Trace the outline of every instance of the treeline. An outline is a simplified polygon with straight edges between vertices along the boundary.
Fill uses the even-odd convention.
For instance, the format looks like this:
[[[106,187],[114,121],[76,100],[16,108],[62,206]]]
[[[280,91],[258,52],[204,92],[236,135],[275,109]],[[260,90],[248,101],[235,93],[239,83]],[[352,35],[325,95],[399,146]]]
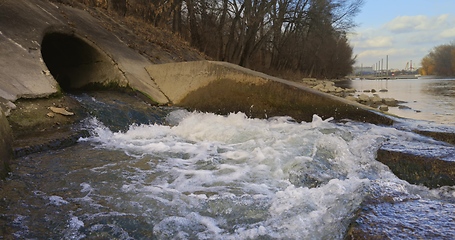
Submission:
[[[434,47],[434,49],[422,59],[421,63],[420,74],[423,75],[427,75],[450,76],[455,76],[455,41],[450,44],[445,44]]]
[[[353,50],[348,41],[346,34],[354,25],[353,17],[358,13],[364,0],[76,0],[85,4],[106,8],[123,16],[133,16],[146,21],[158,27],[168,29],[179,35],[190,42],[192,46],[214,59],[231,62],[254,69],[271,73],[291,72],[302,76],[324,78],[336,78],[344,76],[352,72],[352,67],[355,61]]]

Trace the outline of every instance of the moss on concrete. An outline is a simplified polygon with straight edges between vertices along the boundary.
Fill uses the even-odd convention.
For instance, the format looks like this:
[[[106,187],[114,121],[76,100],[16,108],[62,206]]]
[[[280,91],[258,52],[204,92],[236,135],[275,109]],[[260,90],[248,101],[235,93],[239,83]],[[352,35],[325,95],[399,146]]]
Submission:
[[[1,109],[0,110],[0,179],[2,179],[6,177],[10,169],[9,168],[9,163],[12,157],[12,148],[11,144],[12,140],[12,133],[8,122],[5,115]]]
[[[445,161],[435,158],[431,158],[398,152],[390,151],[379,149],[377,153],[377,160],[387,165],[396,176],[413,184],[422,185],[426,186],[430,188],[435,188],[443,186],[451,186],[455,185],[455,162]]]
[[[323,118],[333,117],[338,120],[345,119],[350,119],[362,122],[390,125],[394,122],[386,117],[365,109],[324,96],[310,92],[304,91],[295,87],[284,84],[271,81],[264,84],[242,83],[227,79],[220,79],[212,82],[206,86],[189,93],[178,105],[195,110],[224,114],[241,111],[251,117],[260,118],[265,118],[275,116],[289,116],[298,121],[311,121],[314,114],[316,114]]]

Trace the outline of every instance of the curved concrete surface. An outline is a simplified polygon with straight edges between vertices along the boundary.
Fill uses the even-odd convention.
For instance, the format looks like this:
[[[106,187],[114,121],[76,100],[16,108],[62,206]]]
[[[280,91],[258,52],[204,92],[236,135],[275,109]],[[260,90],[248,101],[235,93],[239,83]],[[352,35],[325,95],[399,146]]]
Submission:
[[[389,125],[393,123],[391,119],[373,109],[360,104],[314,90],[298,83],[274,77],[229,63],[212,61],[199,61],[193,62],[153,65],[146,68],[150,75],[166,95],[173,103],[187,108],[223,114],[241,111],[252,117],[267,117],[283,115],[290,116],[299,121],[311,121],[314,113],[324,118],[334,117],[336,119],[350,119],[358,121]]]
[[[95,47],[70,33],[65,33],[57,31],[53,31],[46,34],[43,38],[41,46],[42,57],[51,74],[57,81],[60,87],[65,91],[69,91],[81,88],[90,84],[100,83],[113,84],[120,86],[127,86],[127,81],[120,71],[114,67],[111,59],[106,55]]]
[[[0,77],[0,97],[13,101],[19,98],[34,98],[48,96],[60,90],[70,90],[92,84],[129,86],[143,93],[159,104],[173,103],[185,107],[221,113],[233,111],[243,111],[257,117],[277,115],[289,115],[299,120],[311,120],[313,114],[318,114],[322,117],[349,118],[354,120],[390,124],[391,120],[363,106],[312,90],[296,83],[273,77],[228,63],[205,61],[154,65],[147,59],[127,46],[120,38],[104,28],[101,23],[87,12],[64,5],[54,4],[44,0],[7,0],[2,3],[0,10],[0,51],[5,54],[0,55],[0,67],[4,73]]]
[[[130,48],[115,35],[103,28],[98,20],[94,18],[87,12],[64,5],[51,3],[45,0],[7,0],[1,2],[0,13],[0,67],[2,73],[0,77],[0,96],[13,102],[19,98],[32,98],[45,97],[58,92],[59,88],[58,80],[63,88],[78,88],[88,83],[113,84],[127,85],[142,92],[156,102],[163,105],[169,101],[150,78],[145,70],[145,66],[151,65],[150,61]]]

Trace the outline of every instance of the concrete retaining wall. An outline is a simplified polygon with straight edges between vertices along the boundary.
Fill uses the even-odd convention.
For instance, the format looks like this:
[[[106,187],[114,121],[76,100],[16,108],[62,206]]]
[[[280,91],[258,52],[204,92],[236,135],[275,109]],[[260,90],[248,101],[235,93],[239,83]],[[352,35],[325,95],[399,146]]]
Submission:
[[[116,84],[120,83],[141,91],[158,103],[164,104],[169,101],[159,90],[155,83],[149,77],[144,67],[152,63],[146,58],[129,47],[117,36],[105,29],[100,22],[85,11],[60,4],[55,4],[45,0],[16,0],[14,1],[2,1],[0,9],[0,68],[3,72],[0,76],[0,96],[13,102],[20,98],[33,98],[46,97],[58,92],[60,88],[56,80],[61,77],[64,85],[66,78],[73,82],[69,86],[80,87],[87,83]],[[49,69],[41,51],[44,38],[56,33],[71,39],[65,43],[75,44],[71,49],[62,47],[61,51],[53,49],[52,38],[50,42],[51,46],[47,52],[50,58],[67,65],[53,71]],[[70,51],[75,48],[81,50],[81,54],[87,55],[87,59],[77,56],[77,51]],[[61,37],[57,42],[63,42]],[[69,76],[61,76],[65,74]]]
[[[151,77],[158,85],[163,93],[176,105],[196,110],[211,112],[222,114],[241,111],[252,117],[290,116],[299,121],[311,121],[314,114],[324,118],[334,117],[336,119],[348,119],[379,124],[392,124],[392,120],[386,116],[366,106],[314,90],[301,84],[274,77],[229,63],[212,61],[193,62],[153,65],[146,68]]]
[[[9,170],[9,163],[12,157],[12,148],[11,144],[13,139],[11,130],[8,122],[5,115],[1,109],[0,107],[0,178],[4,178]]]

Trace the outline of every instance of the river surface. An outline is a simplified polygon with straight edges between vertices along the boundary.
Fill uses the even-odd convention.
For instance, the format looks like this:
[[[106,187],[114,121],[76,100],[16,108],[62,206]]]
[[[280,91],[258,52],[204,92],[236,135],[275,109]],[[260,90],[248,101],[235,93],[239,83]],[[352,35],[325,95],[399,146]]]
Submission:
[[[423,120],[446,124],[455,125],[455,79],[427,78],[420,78],[418,79],[402,79],[380,80],[360,80],[360,79],[345,81],[337,83],[338,86],[348,87],[356,89],[360,93],[366,90],[370,90],[375,89],[380,97],[385,98],[394,98],[402,102],[400,107],[393,107],[389,108],[389,112],[398,116],[413,119]],[[388,92],[378,92],[384,89]],[[366,93],[371,96],[374,93]]]
[[[9,239],[343,239],[351,224],[357,225],[367,233],[383,239],[451,239],[455,234],[455,187],[444,187],[431,190],[425,187],[410,184],[398,178],[383,164],[375,160],[375,153],[383,144],[393,142],[438,143],[408,131],[404,127],[423,126],[434,127],[423,122],[414,122],[400,126],[386,127],[347,121],[340,123],[314,116],[312,122],[297,122],[287,117],[277,117],[266,119],[249,119],[242,113],[233,113],[227,116],[195,112],[172,108],[153,108],[149,122],[127,124],[122,131],[113,123],[112,119],[122,119],[121,114],[89,117],[82,126],[92,133],[89,137],[80,139],[78,144],[64,149],[33,154],[14,160],[10,177],[1,183],[0,216],[0,238]],[[106,104],[93,97],[77,96],[82,103],[97,109],[107,109]],[[445,131],[454,131],[449,126]]]

